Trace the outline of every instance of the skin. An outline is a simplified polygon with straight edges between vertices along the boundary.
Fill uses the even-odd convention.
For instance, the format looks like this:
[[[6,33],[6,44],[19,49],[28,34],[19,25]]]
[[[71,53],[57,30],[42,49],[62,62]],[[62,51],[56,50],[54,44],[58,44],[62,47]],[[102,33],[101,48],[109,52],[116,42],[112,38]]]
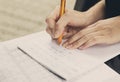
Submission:
[[[87,11],[85,12],[79,12],[74,10],[70,10],[66,9],[65,13],[60,19],[59,16],[59,7],[58,7],[48,16],[46,20],[47,26],[47,27],[46,31],[50,34],[53,39],[57,39],[64,31],[64,38],[67,39],[65,43],[63,43],[64,48],[73,49],[79,48],[80,49],[85,49],[91,46],[98,44],[113,44],[119,42],[120,42],[120,35],[119,37],[120,31],[120,18],[119,16],[108,19],[104,19],[104,10],[105,4],[104,0],[101,0],[101,1]]]
[[[87,23],[86,21],[90,19],[86,19],[91,17],[89,16],[88,18],[88,15],[85,15],[88,13],[84,12],[80,12],[73,10],[66,10],[65,14],[60,18],[59,17],[59,8],[57,7],[49,16],[49,18],[48,16],[46,20],[47,26],[47,27],[46,31],[50,34],[53,39],[57,39],[64,30],[64,36],[67,35],[67,34],[69,30],[70,34],[69,32],[68,36],[69,34],[72,35],[77,32],[76,31],[76,30],[81,29],[83,27],[85,27],[89,25],[90,24],[89,21]],[[75,31],[73,32],[70,31]],[[74,33],[72,34],[70,33]]]
[[[101,20],[95,23],[80,31],[74,35],[63,44],[63,46],[69,49],[74,49],[78,48],[81,49],[85,49],[91,46],[98,44],[112,44],[120,42],[120,16],[116,17],[114,17],[109,19],[103,20]]]

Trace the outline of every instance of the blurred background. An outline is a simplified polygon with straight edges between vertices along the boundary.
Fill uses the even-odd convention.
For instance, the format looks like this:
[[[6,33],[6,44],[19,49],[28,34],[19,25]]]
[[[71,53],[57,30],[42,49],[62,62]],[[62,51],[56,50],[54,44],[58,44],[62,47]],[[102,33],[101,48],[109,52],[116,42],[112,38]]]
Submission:
[[[33,33],[43,31],[41,30],[45,30],[46,26],[45,21],[45,19],[54,8],[58,5],[59,5],[61,0],[0,0],[0,41],[4,41],[12,39],[26,35]],[[75,0],[67,0],[67,8],[72,9],[74,8]]]

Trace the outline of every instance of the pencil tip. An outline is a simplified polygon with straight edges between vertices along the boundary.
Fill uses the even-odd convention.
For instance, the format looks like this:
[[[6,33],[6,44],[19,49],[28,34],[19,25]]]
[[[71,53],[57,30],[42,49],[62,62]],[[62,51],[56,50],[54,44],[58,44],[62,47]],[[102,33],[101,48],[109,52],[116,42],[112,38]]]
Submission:
[[[57,42],[59,46],[62,42],[62,40],[58,39]]]

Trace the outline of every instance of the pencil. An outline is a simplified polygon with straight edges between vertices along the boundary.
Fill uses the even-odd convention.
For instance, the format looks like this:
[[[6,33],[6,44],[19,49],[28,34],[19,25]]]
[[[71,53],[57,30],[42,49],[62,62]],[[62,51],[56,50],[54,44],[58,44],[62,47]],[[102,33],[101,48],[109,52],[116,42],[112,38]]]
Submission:
[[[61,0],[60,11],[59,17],[63,16],[63,15],[65,12],[66,0]],[[63,32],[58,38],[57,41],[59,45],[61,44],[63,36]]]

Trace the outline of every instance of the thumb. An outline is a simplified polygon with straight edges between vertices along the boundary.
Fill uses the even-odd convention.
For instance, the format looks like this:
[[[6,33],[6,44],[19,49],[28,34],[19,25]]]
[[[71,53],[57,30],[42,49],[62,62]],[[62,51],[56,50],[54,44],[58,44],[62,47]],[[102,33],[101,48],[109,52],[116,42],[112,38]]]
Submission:
[[[69,22],[69,18],[64,14],[57,22],[55,26],[54,37],[57,38],[65,31],[65,27],[67,26]]]

